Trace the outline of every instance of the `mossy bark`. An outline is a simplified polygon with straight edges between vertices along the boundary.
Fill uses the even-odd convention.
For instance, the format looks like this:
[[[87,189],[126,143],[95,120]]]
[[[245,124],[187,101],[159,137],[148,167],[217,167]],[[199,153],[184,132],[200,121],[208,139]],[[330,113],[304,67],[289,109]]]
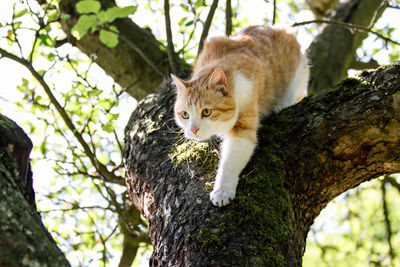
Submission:
[[[365,72],[357,79],[346,80],[331,91],[312,97],[307,98],[300,103],[265,119],[259,131],[259,144],[250,162],[241,175],[236,199],[224,208],[214,207],[209,200],[209,185],[218,155],[204,151],[196,155],[203,155],[204,159],[188,156],[182,161],[176,161],[177,146],[182,146],[181,136],[172,118],[173,112],[174,92],[168,82],[161,86],[158,93],[144,99],[132,116],[126,129],[126,146],[124,155],[127,169],[127,184],[131,199],[148,220],[154,251],[150,262],[150,266],[300,266],[307,234],[313,221],[326,204],[339,194],[363,182],[383,174],[399,172],[400,166],[400,64],[369,73]],[[214,149],[213,142],[208,146],[194,145],[199,149]]]
[[[42,223],[40,216],[37,212],[34,203],[34,195],[32,187],[32,176],[29,166],[29,154],[32,147],[32,143],[22,130],[13,122],[0,114],[0,266],[69,266],[68,262]]]

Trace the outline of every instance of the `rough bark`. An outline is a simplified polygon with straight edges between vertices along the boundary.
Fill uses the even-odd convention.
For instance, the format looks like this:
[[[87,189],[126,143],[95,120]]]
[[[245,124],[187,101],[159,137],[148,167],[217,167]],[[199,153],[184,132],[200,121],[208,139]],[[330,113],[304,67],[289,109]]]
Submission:
[[[355,51],[361,44],[363,40],[367,37],[367,33],[353,30],[349,28],[333,25],[321,25],[323,28],[322,32],[315,38],[307,50],[307,55],[310,60],[311,72],[311,78],[309,90],[312,93],[317,93],[341,81],[347,76],[346,74],[356,55]],[[353,24],[368,27],[375,16],[377,11],[385,0],[351,0],[339,5],[328,19],[335,21]],[[383,11],[385,6],[379,10],[377,16],[379,17]]]
[[[43,225],[39,214],[37,213],[34,202],[34,193],[32,187],[32,176],[29,165],[29,155],[32,147],[32,143],[22,130],[13,122],[0,114],[0,266],[47,266],[51,264],[53,266],[69,266],[68,262],[45,227]]]
[[[150,29],[142,29],[129,18],[116,20],[111,24],[118,28],[120,34],[119,43],[115,48],[110,48],[101,43],[99,39],[98,33],[89,33],[79,40],[75,39],[70,32],[72,28],[76,23],[79,17],[79,15],[74,7],[78,0],[62,0],[60,3],[60,9],[62,13],[69,15],[69,19],[61,21],[63,29],[66,33],[68,37],[68,41],[79,48],[90,57],[94,59],[97,64],[133,97],[139,100],[153,91],[162,82],[163,76],[144,60],[143,56],[127,43],[130,42],[139,48],[155,65],[159,69],[167,76],[170,72],[167,53],[165,49],[161,49],[162,44],[157,41]],[[114,0],[101,0],[102,6],[105,9],[115,5]],[[181,67],[186,66],[184,62],[180,60],[179,63]]]
[[[249,164],[242,173],[236,199],[228,207],[218,208],[213,206],[209,200],[209,194],[218,159],[217,147],[211,142],[207,144],[182,140],[172,119],[173,91],[168,83],[163,85],[158,93],[144,99],[132,116],[126,130],[126,143],[125,156],[127,171],[127,184],[131,199],[148,220],[154,251],[150,262],[150,266],[300,266],[307,234],[316,216],[335,196],[366,181],[384,174],[399,172],[400,166],[400,64],[370,73],[364,72],[359,79],[349,79],[327,92],[307,98],[300,103],[265,119],[259,131],[259,144]]]

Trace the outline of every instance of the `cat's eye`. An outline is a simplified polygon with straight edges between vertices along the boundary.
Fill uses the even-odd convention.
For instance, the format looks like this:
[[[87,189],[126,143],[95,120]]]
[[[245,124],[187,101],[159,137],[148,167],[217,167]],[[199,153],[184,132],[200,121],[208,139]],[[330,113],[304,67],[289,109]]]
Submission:
[[[211,115],[212,111],[211,109],[207,108],[206,108],[202,110],[202,116],[205,117],[209,117]]]
[[[189,116],[188,112],[184,111],[183,112],[182,110],[181,115],[183,119],[188,119],[189,117]]]

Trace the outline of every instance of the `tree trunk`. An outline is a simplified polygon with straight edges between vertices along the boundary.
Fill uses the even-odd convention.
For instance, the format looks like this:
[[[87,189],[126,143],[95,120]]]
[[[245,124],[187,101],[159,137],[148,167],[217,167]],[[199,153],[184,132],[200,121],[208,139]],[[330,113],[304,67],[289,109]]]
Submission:
[[[32,175],[29,164],[29,155],[32,148],[32,144],[30,140],[20,128],[13,122],[0,114],[0,266],[69,266],[68,262],[45,227],[43,225],[39,214],[37,213],[34,200],[34,193],[32,187]]]
[[[396,173],[400,168],[400,64],[372,72],[364,72],[359,79],[347,79],[333,90],[305,99],[300,103],[264,119],[258,133],[259,139],[258,146],[251,160],[242,173],[235,201],[223,208],[214,207],[209,199],[218,160],[218,148],[214,142],[204,143],[183,140],[173,120],[174,90],[168,82],[161,86],[158,93],[145,98],[132,115],[125,132],[126,145],[124,155],[126,161],[128,190],[132,201],[148,220],[154,250],[150,262],[150,266],[301,266],[301,259],[304,252],[306,236],[316,216],[337,195],[366,181],[384,174]]]
[[[309,88],[309,92],[313,93],[317,93],[343,80],[347,75],[347,71],[354,60],[356,55],[355,51],[361,45],[363,40],[367,37],[367,33],[354,30],[354,29],[333,25],[322,25],[319,27],[324,27],[320,34],[315,38],[307,50],[307,56],[310,60],[311,72],[311,78]],[[375,23],[374,19],[379,18],[386,6],[385,0],[350,0],[338,5],[333,13],[334,15],[328,18],[330,20],[357,25],[367,27]]]

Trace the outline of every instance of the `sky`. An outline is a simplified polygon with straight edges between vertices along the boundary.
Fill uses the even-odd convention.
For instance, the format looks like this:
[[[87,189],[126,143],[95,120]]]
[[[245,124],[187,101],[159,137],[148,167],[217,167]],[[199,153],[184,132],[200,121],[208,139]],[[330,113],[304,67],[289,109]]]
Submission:
[[[24,120],[36,121],[34,114],[19,111],[13,102],[20,101],[23,95],[15,88],[21,83],[21,77],[30,77],[29,72],[25,68],[18,64],[7,59],[0,59],[0,78],[1,82],[0,91],[0,112],[16,121],[20,125],[24,127]],[[271,4],[263,0],[252,0],[243,5],[238,19],[246,18],[248,25],[260,24],[264,24],[265,17],[272,17],[272,11]],[[163,16],[155,16],[149,11],[144,8],[148,1],[138,0],[138,10],[131,18],[141,26],[149,26],[157,38],[165,39]],[[38,160],[34,167],[34,184],[36,192],[44,195],[54,180],[55,173],[45,160]],[[134,100],[125,95],[121,100],[120,111],[121,116],[118,121],[118,127],[123,130],[128,119],[136,104]],[[285,17],[285,14],[292,13],[282,6],[279,12],[281,19],[291,23],[313,19],[312,13],[307,11],[295,14],[293,18]],[[374,47],[381,50],[374,57],[380,64],[388,64],[387,55],[390,51],[385,49],[381,49],[381,45],[377,43],[376,38],[372,36],[365,41],[367,46]],[[5,20],[9,20],[12,13],[12,6],[15,0],[2,0],[0,3],[0,19]],[[397,20],[399,12],[394,10],[388,10],[385,14],[384,18],[378,22],[377,27],[382,27]],[[298,38],[304,52],[310,43],[312,38],[304,28],[298,28]],[[210,37],[223,34],[223,27],[212,27],[210,31]],[[328,218],[335,213],[336,207],[332,202],[324,212]],[[171,15],[173,30],[177,30],[177,23],[180,17]],[[119,5],[132,5],[132,0],[118,0]],[[174,6],[171,10],[171,14],[178,14],[182,11],[180,7]],[[335,231],[337,226],[334,224],[327,224],[327,231]],[[321,216],[317,219],[316,224],[323,224],[328,220]],[[215,17],[215,25],[223,25],[223,18]],[[399,29],[392,34],[393,39],[400,40],[400,36]],[[108,84],[112,84],[111,78],[105,78],[98,83]],[[99,73],[98,77],[104,77],[102,70],[98,67],[95,71]],[[7,33],[0,29],[0,37]],[[36,152],[31,156],[40,158],[39,154]],[[30,37],[26,37],[26,41],[31,44]],[[158,1],[158,5],[162,6],[162,1]],[[40,141],[32,139],[34,144]],[[57,81],[49,81],[51,82],[57,84]],[[61,79],[58,83],[64,83]],[[171,1],[177,3],[181,1]],[[0,46],[5,43],[0,42]],[[41,209],[47,209],[42,206]],[[147,266],[146,262],[143,266]]]

